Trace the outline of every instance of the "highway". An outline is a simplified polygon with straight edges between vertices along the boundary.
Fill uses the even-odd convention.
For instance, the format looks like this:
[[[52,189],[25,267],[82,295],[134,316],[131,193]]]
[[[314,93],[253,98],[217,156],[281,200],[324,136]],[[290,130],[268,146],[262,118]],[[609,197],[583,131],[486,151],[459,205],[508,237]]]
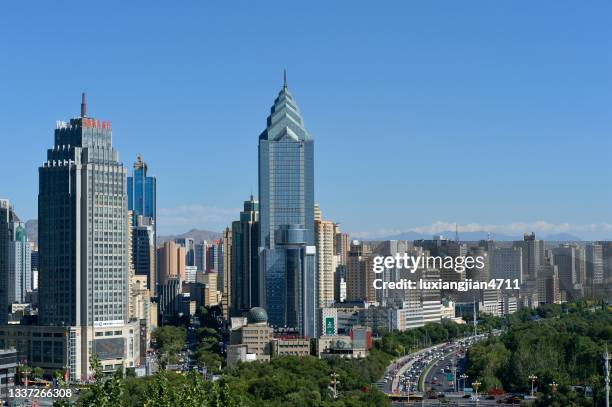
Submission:
[[[417,392],[417,384],[421,375],[432,361],[448,353],[457,347],[467,347],[476,341],[484,338],[484,334],[460,339],[453,343],[444,343],[428,347],[395,360],[392,364],[388,366],[384,376],[377,384],[377,387],[388,395],[406,391],[409,386],[411,391]]]
[[[493,406],[515,405],[520,403],[518,398],[509,398],[508,395],[495,397],[480,393],[477,400],[472,390],[472,381],[477,379],[468,377],[461,378],[465,373],[465,354],[468,348],[476,342],[486,338],[485,333],[426,348],[395,360],[387,369],[383,378],[377,383],[377,387],[388,395],[393,401],[393,405],[407,405],[409,401],[424,405],[481,406]],[[493,334],[498,335],[501,331],[497,331]],[[466,387],[467,394],[463,392]]]
[[[454,392],[458,389],[461,390],[464,385],[463,380],[459,379],[460,383],[456,383],[455,377],[459,378],[465,371],[465,346],[448,346],[445,350],[438,358],[434,359],[423,373],[422,390],[426,392],[432,390],[436,392]],[[468,383],[467,387],[471,387]]]

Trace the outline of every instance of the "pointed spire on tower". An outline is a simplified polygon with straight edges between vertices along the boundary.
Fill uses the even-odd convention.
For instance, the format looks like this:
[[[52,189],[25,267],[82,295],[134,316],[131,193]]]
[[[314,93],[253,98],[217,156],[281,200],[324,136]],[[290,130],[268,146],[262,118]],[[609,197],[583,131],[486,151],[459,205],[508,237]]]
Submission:
[[[287,84],[287,73],[285,68],[284,70],[284,74],[283,89],[287,89],[288,85]]]
[[[82,95],[81,108],[81,116],[82,118],[86,116],[86,95],[83,91]]]

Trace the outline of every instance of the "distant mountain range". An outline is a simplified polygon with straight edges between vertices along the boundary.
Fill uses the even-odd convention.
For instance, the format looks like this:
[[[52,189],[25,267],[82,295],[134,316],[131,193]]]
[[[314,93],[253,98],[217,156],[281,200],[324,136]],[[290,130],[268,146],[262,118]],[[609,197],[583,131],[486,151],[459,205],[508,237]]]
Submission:
[[[32,241],[38,244],[38,221],[35,219],[30,219],[32,220],[27,220],[25,224],[26,232],[30,241]]]
[[[489,233],[485,231],[475,231],[473,232],[459,232],[459,239],[462,241],[474,241],[485,240],[489,238],[499,241],[509,241],[522,240],[524,236],[515,236],[493,233]],[[434,234],[426,234],[410,231],[394,235],[377,238],[367,239],[360,239],[363,240],[407,240],[432,239]],[[544,235],[536,235],[537,238],[549,241],[582,241],[580,237],[574,235],[563,233],[558,234]],[[444,231],[435,235],[441,235],[448,239],[455,239],[455,231]]]
[[[201,241],[205,240],[210,241],[218,239],[223,235],[221,233],[212,231],[196,229],[192,229],[184,234],[158,236],[158,243],[162,243],[166,241],[173,240],[177,238],[192,238],[196,241]],[[38,243],[38,222],[35,218],[30,220],[26,221],[25,225],[29,240]]]
[[[179,238],[193,238],[196,242],[205,240],[210,241],[221,238],[222,234],[220,232],[198,229],[191,229],[190,231],[180,234],[158,236],[158,244]],[[360,240],[374,241],[391,240],[406,240],[411,241],[421,239],[431,239],[434,234],[425,234],[412,231],[383,237],[357,239]],[[537,238],[549,241],[558,241],[562,242],[573,241],[583,241],[580,237],[571,234],[563,233],[543,235],[536,235]],[[460,232],[459,237],[461,241],[476,241],[488,239],[489,233],[485,231],[476,231],[472,232]],[[38,242],[38,224],[37,220],[33,219],[26,222],[26,228],[30,241]],[[491,239],[499,241],[509,241],[522,240],[524,236],[513,236],[494,233],[490,233]],[[441,235],[449,239],[454,239],[455,235],[455,231],[444,231],[435,235]]]
[[[191,238],[197,242],[206,240],[211,241],[221,238],[222,234],[223,233],[206,230],[196,229],[192,229],[186,233],[175,235],[170,235],[158,236],[158,244],[168,241],[174,240],[180,238]]]

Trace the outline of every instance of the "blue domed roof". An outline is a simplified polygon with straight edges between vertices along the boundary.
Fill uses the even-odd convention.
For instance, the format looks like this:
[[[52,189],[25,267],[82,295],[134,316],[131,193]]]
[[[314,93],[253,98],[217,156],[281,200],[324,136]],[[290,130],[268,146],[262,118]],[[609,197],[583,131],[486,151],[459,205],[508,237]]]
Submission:
[[[250,323],[267,323],[268,319],[268,317],[267,313],[265,309],[260,307],[253,307],[247,314],[247,322]]]

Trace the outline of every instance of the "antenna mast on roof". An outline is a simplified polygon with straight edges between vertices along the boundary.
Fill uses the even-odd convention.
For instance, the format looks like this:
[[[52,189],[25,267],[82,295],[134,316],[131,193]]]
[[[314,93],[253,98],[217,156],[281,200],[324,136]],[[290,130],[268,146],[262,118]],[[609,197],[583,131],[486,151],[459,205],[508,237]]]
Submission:
[[[83,91],[82,95],[81,108],[81,118],[85,117],[86,115],[86,95]]]

